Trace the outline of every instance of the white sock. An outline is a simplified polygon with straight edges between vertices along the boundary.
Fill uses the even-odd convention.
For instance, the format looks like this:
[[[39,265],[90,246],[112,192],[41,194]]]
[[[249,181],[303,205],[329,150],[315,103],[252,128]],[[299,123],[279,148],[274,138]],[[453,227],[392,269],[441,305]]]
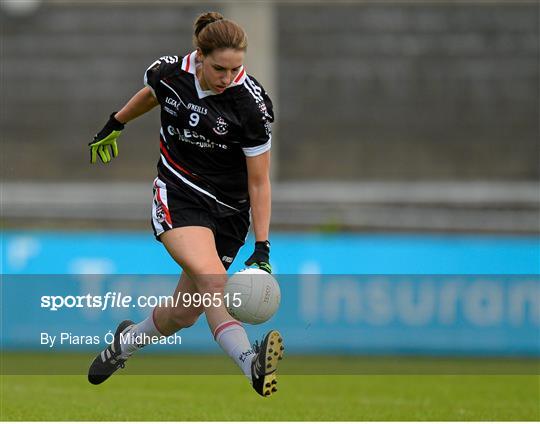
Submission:
[[[221,347],[235,362],[242,370],[245,376],[251,380],[251,363],[255,355],[247,336],[246,332],[239,322],[235,321],[226,321],[218,326],[214,332],[214,337],[216,341]]]
[[[125,342],[120,344],[121,350],[120,358],[126,359],[139,349],[149,344],[149,339],[156,337],[164,337],[157,328],[154,321],[154,310],[151,315],[140,323],[136,324],[126,333]]]

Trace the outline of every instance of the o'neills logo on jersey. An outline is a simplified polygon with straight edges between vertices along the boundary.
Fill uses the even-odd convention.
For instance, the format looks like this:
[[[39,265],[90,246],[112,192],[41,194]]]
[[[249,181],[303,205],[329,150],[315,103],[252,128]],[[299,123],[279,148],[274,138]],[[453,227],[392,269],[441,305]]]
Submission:
[[[207,115],[208,110],[206,109],[208,108],[201,107],[201,106],[190,103],[189,103],[187,107],[189,109],[195,112],[205,115]]]
[[[214,132],[219,135],[224,135],[228,133],[228,125],[224,119],[221,116],[217,118],[217,119],[215,127],[213,129]]]

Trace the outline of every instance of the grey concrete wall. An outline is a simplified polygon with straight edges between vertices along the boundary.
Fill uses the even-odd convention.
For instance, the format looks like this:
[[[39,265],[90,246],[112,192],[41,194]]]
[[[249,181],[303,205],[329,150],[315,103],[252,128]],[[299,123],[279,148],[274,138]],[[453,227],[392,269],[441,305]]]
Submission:
[[[428,3],[295,5],[277,4],[278,57],[277,61],[280,128],[279,135],[280,179],[395,179],[399,180],[446,179],[538,179],[538,6],[534,3],[517,3],[472,5],[460,2],[446,5]],[[51,179],[92,180],[101,179],[152,180],[158,153],[158,118],[155,111],[130,124],[121,138],[120,156],[115,163],[97,170],[88,166],[87,144],[112,111],[119,107],[142,86],[143,71],[155,58],[165,54],[182,54],[191,48],[191,23],[196,14],[217,6],[162,3],[157,6],[128,3],[113,4],[84,2],[77,4],[46,4],[35,14],[24,18],[1,15],[2,39],[1,111],[2,177],[6,179]]]
[[[359,4],[314,6],[307,8],[299,5],[279,7],[280,95],[281,101],[280,144],[282,176],[289,178],[402,179],[514,179],[539,177],[538,104],[539,3],[516,3],[472,5],[468,3]]]
[[[112,164],[95,169],[88,165],[89,156],[87,145],[95,133],[103,126],[111,112],[118,109],[137,91],[142,88],[144,71],[155,59],[163,55],[183,54],[192,50],[192,26],[194,18],[203,11],[216,9],[206,4],[177,6],[171,3],[156,6],[121,2],[110,5],[106,3],[81,2],[77,4],[45,4],[32,16],[15,18],[2,14],[2,111],[1,115],[3,160],[2,173],[7,179],[32,178],[91,180],[100,179],[153,180],[159,149],[159,116],[157,109],[130,124],[120,139],[120,156]]]

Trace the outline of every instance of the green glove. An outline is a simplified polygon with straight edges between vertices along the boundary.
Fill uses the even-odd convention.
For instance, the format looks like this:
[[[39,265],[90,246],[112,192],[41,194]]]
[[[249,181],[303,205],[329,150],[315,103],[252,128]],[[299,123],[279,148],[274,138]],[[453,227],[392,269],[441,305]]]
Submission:
[[[113,112],[110,116],[109,120],[100,132],[98,132],[91,143],[89,143],[91,156],[90,163],[95,164],[98,154],[103,163],[109,163],[113,157],[118,157],[118,151],[117,140],[125,126],[113,117],[117,112]],[[111,158],[111,151],[113,156]]]

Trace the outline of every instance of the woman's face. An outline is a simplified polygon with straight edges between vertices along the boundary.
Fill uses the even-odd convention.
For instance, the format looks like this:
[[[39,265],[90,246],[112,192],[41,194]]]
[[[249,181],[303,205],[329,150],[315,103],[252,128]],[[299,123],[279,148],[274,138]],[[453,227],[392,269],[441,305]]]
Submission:
[[[199,49],[197,52],[197,56],[201,65],[197,74],[202,90],[211,90],[218,94],[223,92],[231,83],[238,74],[243,64],[245,52],[242,50],[237,50],[228,48],[215,50],[205,57]]]

